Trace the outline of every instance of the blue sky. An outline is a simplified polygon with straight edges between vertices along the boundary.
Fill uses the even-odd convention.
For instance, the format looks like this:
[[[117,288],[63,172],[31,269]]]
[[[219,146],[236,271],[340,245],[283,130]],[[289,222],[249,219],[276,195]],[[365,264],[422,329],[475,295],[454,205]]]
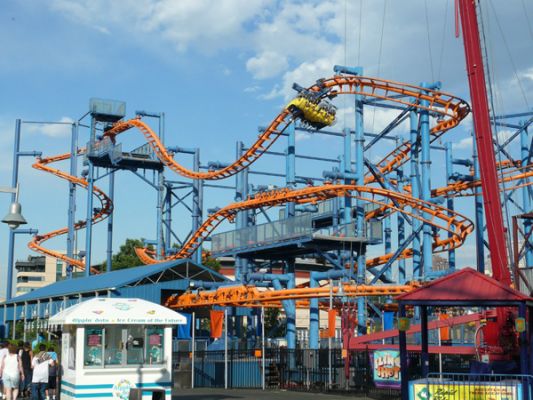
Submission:
[[[11,179],[12,139],[15,119],[56,121],[77,119],[87,111],[89,98],[98,97],[125,100],[129,117],[138,109],[165,112],[168,144],[200,148],[203,163],[212,160],[231,161],[234,157],[236,140],[251,144],[257,135],[257,126],[268,124],[293,93],[292,82],[308,85],[319,78],[332,75],[333,64],[362,65],[367,75],[417,84],[423,81],[442,80],[444,90],[468,99],[462,42],[454,37],[453,1],[352,1],[190,0],[128,1],[78,0],[22,1],[3,0],[0,15],[0,86],[2,92],[0,114],[0,184],[9,186]],[[524,111],[531,108],[529,94],[533,85],[533,4],[524,0],[482,2],[498,112]],[[31,169],[31,159],[24,158],[21,167],[21,201],[29,226],[44,232],[64,226],[67,220],[67,184]],[[116,177],[115,249],[127,237],[153,237],[155,233],[155,193],[130,173],[123,172]],[[69,151],[69,131],[58,127],[28,126],[23,129],[22,150],[40,150],[47,155]],[[335,139],[299,135],[297,152],[335,158],[341,151],[341,143]],[[449,135],[447,139],[454,141],[459,155],[468,156],[470,121]],[[395,116],[389,112],[378,112],[366,118],[366,129],[377,131]],[[233,194],[223,191],[207,191],[205,207],[222,206],[231,200]],[[105,228],[96,225],[93,260],[104,260]],[[268,156],[257,164],[257,169],[284,172],[282,160]],[[337,104],[346,119],[337,125],[338,129],[353,122],[350,100],[340,99]],[[298,173],[320,175],[325,165],[298,163]],[[0,253],[0,264],[4,274],[7,257],[7,228],[0,229],[0,241],[5,244]],[[139,132],[129,132],[122,139],[126,149],[143,143]],[[18,235],[16,259],[27,257],[26,237]],[[176,215],[176,230],[186,231],[190,219],[185,213]],[[84,218],[85,192],[78,192],[78,219]],[[389,148],[381,145],[368,154],[372,160],[384,155]],[[467,244],[460,261],[473,264],[471,245]],[[66,247],[63,238],[46,244],[58,250]],[[433,186],[439,186],[443,177],[435,173]],[[261,178],[253,183],[284,183]],[[285,144],[279,142],[273,150],[283,151]],[[435,155],[436,171],[442,159]],[[87,132],[82,132],[82,142],[87,140]],[[3,204],[7,207],[9,200],[4,194]],[[471,206],[465,201],[465,211]]]

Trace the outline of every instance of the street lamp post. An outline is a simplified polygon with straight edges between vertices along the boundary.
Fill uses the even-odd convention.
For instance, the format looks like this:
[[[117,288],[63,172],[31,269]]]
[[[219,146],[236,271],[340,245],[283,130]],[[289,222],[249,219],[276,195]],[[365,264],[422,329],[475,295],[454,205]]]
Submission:
[[[10,205],[8,214],[2,219],[2,222],[8,225],[10,229],[9,233],[10,237],[9,244],[10,242],[8,257],[6,291],[6,300],[10,300],[12,297],[13,264],[14,252],[14,237],[15,233],[19,233],[16,230],[19,226],[27,223],[21,212],[21,206],[18,201],[19,195],[19,189],[18,184],[15,188],[9,187],[0,187],[0,193],[9,193],[14,194],[14,199]],[[34,233],[33,229],[28,231],[23,233]]]

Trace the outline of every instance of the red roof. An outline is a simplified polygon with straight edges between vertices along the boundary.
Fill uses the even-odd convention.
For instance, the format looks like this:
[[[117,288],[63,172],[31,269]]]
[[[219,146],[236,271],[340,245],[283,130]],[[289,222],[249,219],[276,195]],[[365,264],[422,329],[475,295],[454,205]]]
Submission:
[[[433,281],[428,284],[413,291],[399,296],[395,299],[402,301],[425,301],[432,302],[441,301],[490,302],[517,302],[533,300],[520,292],[501,283],[492,278],[478,272],[471,268],[465,268],[451,274]]]

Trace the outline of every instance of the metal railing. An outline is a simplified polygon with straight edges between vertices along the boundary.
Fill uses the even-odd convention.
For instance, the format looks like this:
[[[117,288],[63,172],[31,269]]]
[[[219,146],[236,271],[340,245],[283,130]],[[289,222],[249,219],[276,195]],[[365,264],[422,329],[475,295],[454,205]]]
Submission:
[[[317,229],[313,227],[313,221],[318,216],[310,214],[305,214],[296,217],[263,224],[257,225],[213,235],[212,238],[212,252],[216,254],[247,248],[259,247],[275,243],[280,243],[303,238],[311,238],[315,235],[320,235],[329,237],[348,238],[356,238],[354,222],[347,224],[333,226]],[[365,233],[362,237],[366,237],[366,228]]]
[[[373,351],[350,351],[343,354],[342,349],[298,350],[290,350],[282,348],[266,348],[264,356],[259,349],[245,350],[209,351],[183,351],[174,353],[174,378],[180,387],[190,387],[193,381],[195,387],[278,389],[305,391],[334,391],[364,394],[368,397],[379,399],[400,399],[400,387],[385,387],[374,382],[374,372],[372,366]],[[442,364],[443,371],[465,372],[460,376],[467,376],[470,368],[469,362],[471,358],[459,355],[443,355]],[[421,359],[419,353],[409,353],[409,377],[427,383],[421,380]],[[430,357],[430,371],[439,371],[439,356],[433,353]],[[193,357],[194,355],[194,378],[192,375]],[[453,375],[448,373],[446,380]]]

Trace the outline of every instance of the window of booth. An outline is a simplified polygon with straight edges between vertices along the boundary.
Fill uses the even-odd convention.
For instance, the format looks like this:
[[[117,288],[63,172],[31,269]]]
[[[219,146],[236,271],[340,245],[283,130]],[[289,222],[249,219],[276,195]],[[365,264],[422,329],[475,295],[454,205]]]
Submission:
[[[164,355],[164,328],[160,327],[154,328],[147,328],[146,331],[147,336],[146,353],[145,359],[147,364],[151,365],[163,363]]]
[[[109,326],[105,328],[105,351],[104,366],[121,366],[124,358],[123,355],[123,345],[124,341],[123,336],[123,328],[120,326]]]
[[[138,364],[143,364],[144,360],[145,330],[143,326],[135,325],[127,328],[127,340],[126,344],[127,356],[127,365]]]
[[[119,325],[107,325],[109,326],[91,327],[87,327],[85,330],[84,366],[88,368],[99,367],[113,368],[137,365],[161,365],[164,361],[164,327],[147,327],[140,325],[121,326]]]
[[[84,366],[90,367],[95,366],[101,366],[102,364],[103,335],[103,327],[91,327],[86,329],[85,339],[84,360]]]

